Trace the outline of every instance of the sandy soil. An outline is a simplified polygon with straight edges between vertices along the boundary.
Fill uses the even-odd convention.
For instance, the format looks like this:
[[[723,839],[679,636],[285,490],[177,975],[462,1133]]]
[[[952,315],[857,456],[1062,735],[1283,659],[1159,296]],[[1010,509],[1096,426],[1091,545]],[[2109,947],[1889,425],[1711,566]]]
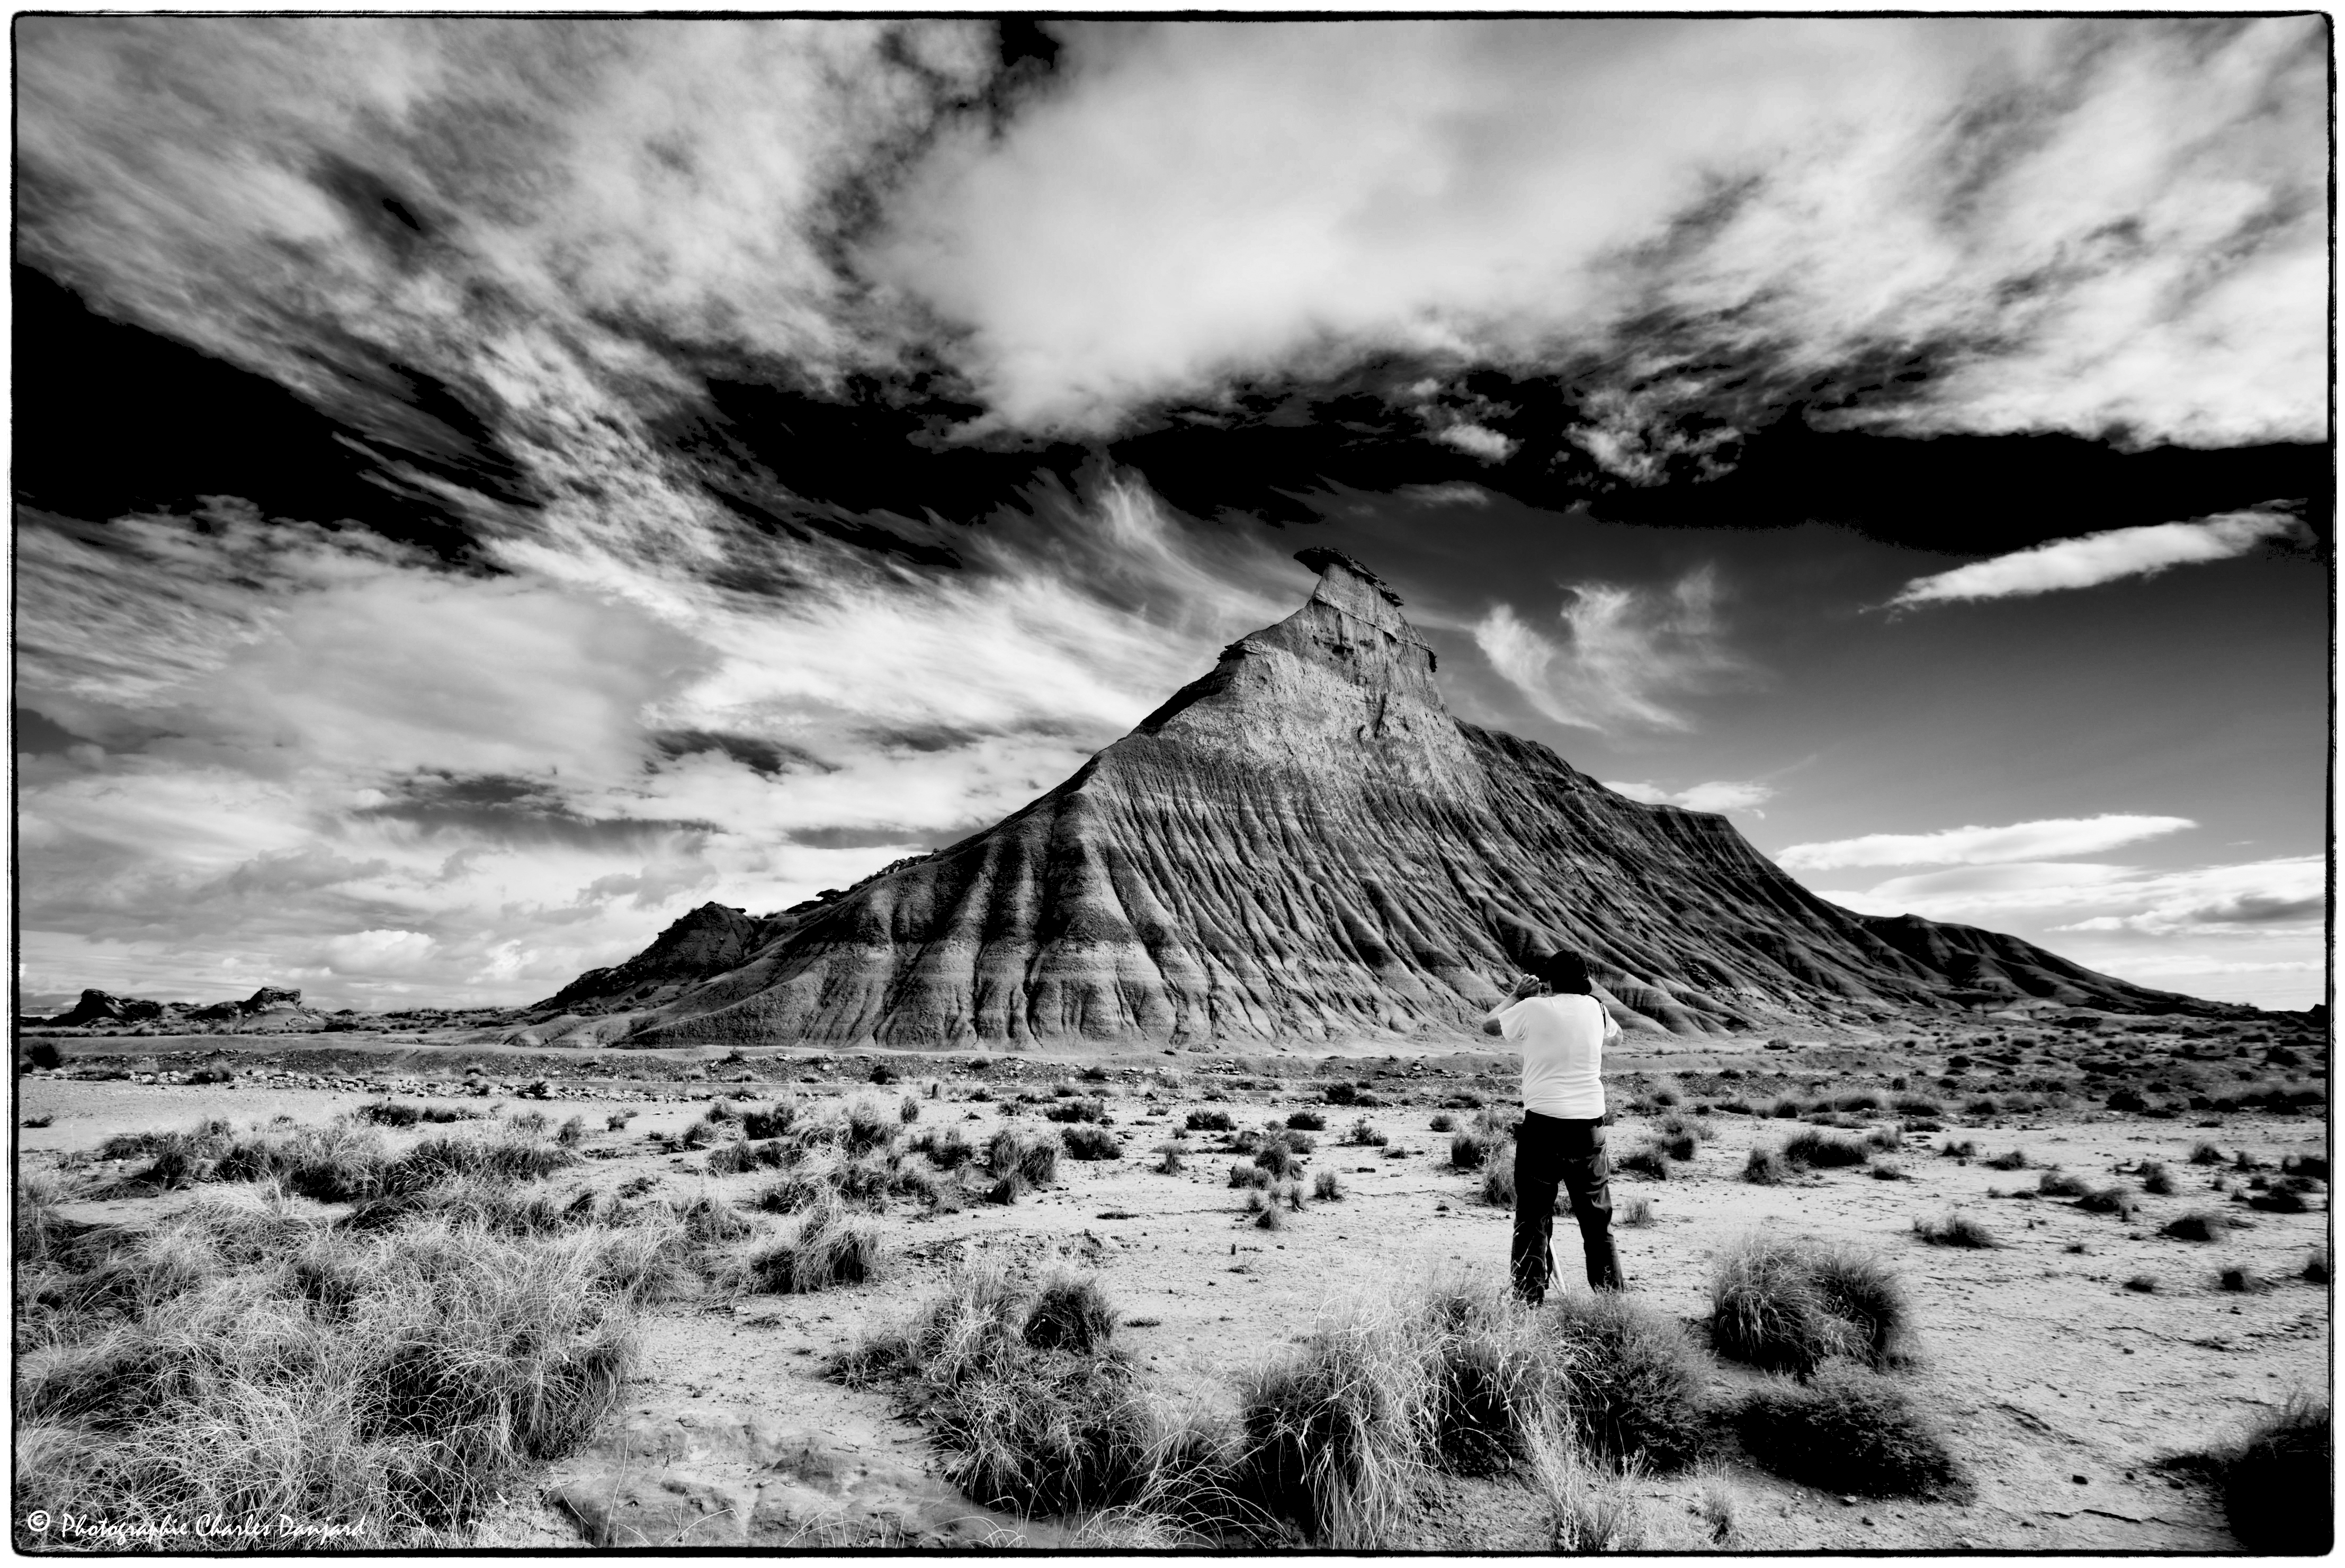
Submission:
[[[1501,1057],[1473,1051],[1403,1059],[1365,1048],[1346,1053],[1100,1057],[1111,1081],[1082,1087],[1107,1099],[1126,1158],[1061,1165],[1060,1184],[1015,1205],[929,1216],[902,1202],[889,1211],[900,1264],[884,1283],[809,1296],[680,1304],[652,1319],[621,1427],[482,1529],[482,1545],[822,1545],[865,1538],[885,1520],[909,1543],[1060,1544],[1054,1526],[986,1514],[940,1483],[937,1452],[879,1394],[844,1389],[818,1374],[825,1356],[914,1312],[956,1262],[990,1252],[1042,1268],[1064,1260],[1100,1271],[1145,1375],[1175,1398],[1234,1404],[1236,1375],[1303,1336],[1322,1311],[1456,1271],[1503,1271],[1510,1217],[1484,1204],[1427,1120],[1442,1098],[1466,1089],[1504,1104],[1510,1083]],[[1753,1116],[1714,1114],[1720,1135],[1670,1181],[1618,1179],[1615,1199],[1649,1198],[1654,1223],[1619,1233],[1632,1288],[1667,1313],[1700,1323],[1714,1256],[1754,1229],[1857,1243],[1895,1261],[1917,1307],[1924,1361],[1903,1377],[1978,1482],[1969,1503],[1854,1501],[1790,1485],[1734,1459],[1726,1472],[1741,1498],[1745,1550],[2236,1551],[2211,1497],[2153,1467],[2159,1455],[2203,1444],[2295,1391],[2326,1390],[2329,1293],[2298,1277],[2309,1248],[2326,1239],[2327,1213],[2259,1214],[2226,1241],[2200,1245],[2160,1237],[2157,1227],[2188,1208],[2232,1207],[2185,1158],[2198,1138],[2264,1161],[2325,1150],[2326,1126],[2314,1116],[2231,1113],[2211,1127],[2091,1110],[2045,1122],[1949,1118],[1945,1131],[1908,1137],[1903,1182],[1838,1171],[1770,1189],[1739,1180],[1745,1153],[1793,1124]],[[1000,1057],[973,1075],[959,1057],[758,1052],[741,1061],[687,1052],[532,1053],[414,1041],[291,1048],[286,1041],[138,1041],[143,1057],[107,1057],[130,1042],[74,1041],[66,1070],[113,1060],[135,1076],[108,1081],[34,1074],[19,1079],[19,1167],[34,1168],[126,1129],[186,1126],[202,1118],[323,1119],[384,1092],[587,1118],[587,1164],[555,1179],[566,1190],[652,1176],[680,1195],[703,1186],[742,1199],[771,1176],[709,1177],[704,1153],[667,1153],[650,1135],[682,1132],[717,1092],[920,1099],[921,1127],[958,1126],[979,1143],[1008,1118],[1008,1097],[1070,1078],[1076,1058]],[[1192,1135],[1187,1172],[1158,1174],[1147,1155],[1211,1095],[1245,1127],[1312,1105],[1328,1118],[1309,1169],[1335,1168],[1346,1191],[1272,1233],[1250,1225],[1211,1134]],[[1745,1071],[1751,1097],[1893,1068],[1881,1042],[1850,1037],[1772,1053],[1748,1040],[1618,1052],[1611,1075]],[[2181,1185],[2130,1220],[1989,1193],[2035,1186],[2036,1170],[1998,1171],[1935,1152],[1951,1137],[2104,1182],[2144,1158],[2165,1160]],[[1455,1550],[1538,1545],[1527,1495],[1502,1483],[1445,1482],[1429,1502],[1426,1544]],[[1689,1477],[1640,1482],[1659,1548],[1700,1550]],[[1988,1224],[2005,1245],[1979,1251],[1925,1246],[1911,1225],[1953,1206]],[[1323,1105],[1318,1073],[1342,1070],[1394,1103],[1363,1112]],[[227,1059],[247,1075],[232,1085],[169,1083],[175,1066]],[[1392,1140],[1385,1148],[1344,1147],[1339,1138],[1361,1115]],[[2235,1263],[2274,1283],[2260,1291],[2223,1291],[2217,1274]],[[133,1224],[185,1199],[90,1207]],[[885,1058],[905,1079],[884,1088],[861,1081]],[[639,1112],[624,1132],[599,1130],[616,1103]],[[1754,1375],[1721,1361],[1713,1376],[1729,1391]],[[1643,1118],[1629,1115],[1612,1132],[1616,1149],[1633,1142]],[[1572,1270],[1577,1237],[1559,1220],[1558,1256]]]

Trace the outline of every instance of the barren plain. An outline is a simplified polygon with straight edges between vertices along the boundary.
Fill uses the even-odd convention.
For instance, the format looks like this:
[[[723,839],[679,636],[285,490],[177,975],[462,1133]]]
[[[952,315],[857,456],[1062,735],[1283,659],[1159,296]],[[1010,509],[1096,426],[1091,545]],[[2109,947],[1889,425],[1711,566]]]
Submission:
[[[1017,1280],[1089,1275],[1119,1317],[1112,1338],[1142,1391],[1201,1420],[1238,1419],[1244,1381],[1349,1311],[1504,1275],[1510,1217],[1457,1135],[1502,1122],[1515,1095],[1511,1058],[1482,1048],[959,1054],[787,1049],[522,1050],[447,1031],[351,1042],[278,1037],[65,1038],[57,1068],[19,1068],[17,1338],[26,1376],[88,1349],[26,1334],[62,1277],[25,1262],[28,1206],[54,1236],[152,1235],[198,1206],[265,1201],[228,1169],[160,1161],[152,1134],[361,1123],[392,1161],[424,1140],[514,1129],[566,1151],[526,1184],[563,1214],[658,1201],[722,1215],[695,1285],[646,1299],[631,1318],[620,1381],[590,1430],[552,1448],[432,1538],[441,1544],[555,1547],[1118,1543],[1099,1516],[1032,1515],[954,1487],[956,1448],[897,1387],[842,1372],[858,1347],[911,1322],[957,1279],[990,1263]],[[1632,1464],[1608,1482],[1625,1514],[1609,1543],[1660,1550],[2238,1551],[2209,1474],[2170,1460],[2215,1446],[2299,1393],[2325,1402],[2330,1355],[2325,1042],[2282,1022],[2076,1017],[2068,1024],[1985,1019],[1883,1033],[1626,1041],[1609,1057],[1617,1233],[1635,1300],[1682,1327],[1710,1434],[1697,1465]],[[1910,1356],[1890,1375],[1951,1455],[1964,1483],[1935,1495],[1867,1495],[1795,1483],[1731,1419],[1768,1376],[1711,1349],[1708,1321],[1720,1258],[1755,1235],[1861,1251],[1893,1271],[1911,1308]],[[857,1103],[887,1129],[866,1153],[906,1177],[848,1199],[873,1249],[868,1279],[798,1292],[751,1262],[812,1222],[774,1189],[809,1158],[743,1118],[779,1105],[787,1126],[838,1125]],[[1551,1549],[1556,1524],[1517,1464],[1423,1471],[1383,1544],[1453,1551]],[[1004,1128],[1069,1150],[1030,1191],[988,1187],[985,1148]],[[1282,1138],[1300,1168],[1270,1229],[1232,1169]],[[1863,1149],[1854,1164],[1792,1164],[1751,1181],[1752,1158],[1804,1133]],[[369,1201],[314,1202],[276,1184],[264,1200],[323,1229],[368,1223]],[[1559,1292],[1577,1292],[1577,1233],[1558,1217]],[[1934,1245],[1921,1233],[1953,1217],[1979,1246]],[[404,1125],[390,1107],[433,1108],[455,1120]]]

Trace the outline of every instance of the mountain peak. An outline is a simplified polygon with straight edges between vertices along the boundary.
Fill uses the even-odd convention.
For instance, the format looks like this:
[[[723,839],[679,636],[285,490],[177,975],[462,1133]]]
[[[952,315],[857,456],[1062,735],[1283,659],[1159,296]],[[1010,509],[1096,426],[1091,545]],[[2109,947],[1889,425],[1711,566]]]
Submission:
[[[1354,558],[1344,552],[1326,546],[1314,546],[1295,553],[1294,559],[1306,567],[1325,576],[1332,572],[1341,572],[1357,579],[1374,590],[1388,603],[1397,610],[1404,603],[1399,595],[1373,572]]]
[[[1637,803],[1599,787],[1543,746],[1462,723],[1447,712],[1434,679],[1434,653],[1375,574],[1339,551],[1316,548],[1297,555],[1321,580],[1292,615],[1232,642],[1215,664],[1067,780],[992,827],[762,927],[716,905],[695,912],[630,964],[584,977],[555,1003],[644,1009],[614,1026],[634,1044],[857,1040],[941,1047],[1116,1039],[1202,1045],[1248,1039],[1467,1039],[1528,954],[1568,948],[1588,958],[1601,1003],[1625,1028],[1697,1036],[1924,1015],[2016,996],[2131,1011],[2193,1005],[2086,970],[2014,938],[1924,922],[1873,922],[1818,898],[1751,848],[1723,817]]]

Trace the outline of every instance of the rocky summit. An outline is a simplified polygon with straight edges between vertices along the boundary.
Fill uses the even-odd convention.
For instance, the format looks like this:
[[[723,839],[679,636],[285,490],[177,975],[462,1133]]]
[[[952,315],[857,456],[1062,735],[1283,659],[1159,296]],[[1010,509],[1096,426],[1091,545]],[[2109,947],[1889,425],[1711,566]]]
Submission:
[[[1605,1004],[1628,1029],[1691,1035],[1889,1021],[1907,1015],[2028,1002],[2121,1012],[2236,1011],[2097,975],[2014,937],[1912,917],[1868,918],[1820,899],[1755,851],[1721,815],[1629,800],[1575,770],[1548,747],[1457,720],[1436,683],[1436,657],[1375,574],[1335,551],[1299,554],[1322,578],[1299,611],[1227,646],[1217,663],[1049,793],[990,829],[761,921],[714,904],[686,917],[636,960],[585,976],[547,1004],[588,1037],[642,1045],[812,1042],[945,1047],[1110,1040],[1160,1043],[1449,1037],[1472,1028],[1526,956],[1562,946],[1589,956]]]

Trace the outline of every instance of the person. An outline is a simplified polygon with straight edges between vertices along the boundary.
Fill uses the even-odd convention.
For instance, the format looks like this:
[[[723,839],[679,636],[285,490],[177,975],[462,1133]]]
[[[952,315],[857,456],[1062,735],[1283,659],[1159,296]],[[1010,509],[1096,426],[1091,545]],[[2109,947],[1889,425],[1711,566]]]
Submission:
[[[1516,1294],[1534,1306],[1543,1300],[1552,1272],[1551,1233],[1558,1185],[1568,1190],[1582,1239],[1589,1286],[1616,1290],[1626,1289],[1610,1230],[1606,1103],[1601,1076],[1603,1047],[1620,1036],[1619,1027],[1594,996],[1586,961],[1575,953],[1557,952],[1531,959],[1530,969],[1483,1021],[1483,1030],[1519,1047],[1523,1059],[1521,1090],[1524,1117],[1515,1146],[1516,1212],[1510,1256]]]

